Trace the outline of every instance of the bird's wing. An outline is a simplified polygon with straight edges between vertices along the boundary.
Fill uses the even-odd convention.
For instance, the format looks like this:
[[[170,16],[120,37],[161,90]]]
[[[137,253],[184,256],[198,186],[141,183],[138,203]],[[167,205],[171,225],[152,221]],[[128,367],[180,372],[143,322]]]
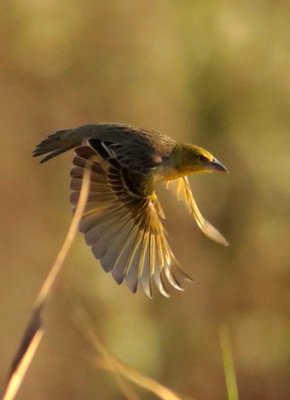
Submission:
[[[84,233],[85,239],[106,272],[111,272],[114,278],[119,284],[125,281],[132,292],[136,292],[138,284],[148,296],[152,298],[152,283],[154,282],[159,291],[164,295],[168,297],[167,283],[179,290],[183,290],[182,285],[185,279],[190,279],[182,270],[178,264],[169,245],[161,220],[163,213],[153,189],[152,181],[148,181],[144,186],[145,177],[136,176],[132,177],[126,169],[120,166],[119,162],[112,155],[105,160],[90,147],[83,146],[76,149],[71,172],[71,202],[75,208],[78,201],[85,166],[88,161],[92,171],[89,196],[85,212],[80,223],[80,231]]]
[[[203,233],[211,239],[225,246],[229,245],[228,241],[224,237],[214,226],[203,217],[200,211],[194,198],[190,187],[189,182],[187,177],[182,177],[175,180],[169,181],[167,183],[167,187],[174,190],[176,194],[177,198],[185,203],[190,213],[194,218],[197,224]]]

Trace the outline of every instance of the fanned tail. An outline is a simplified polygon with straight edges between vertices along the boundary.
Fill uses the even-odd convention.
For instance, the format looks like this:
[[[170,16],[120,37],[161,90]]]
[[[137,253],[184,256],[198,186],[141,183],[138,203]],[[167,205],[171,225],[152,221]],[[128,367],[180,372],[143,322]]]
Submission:
[[[82,137],[81,132],[73,129],[69,129],[67,130],[61,130],[49,136],[44,140],[36,146],[33,152],[33,157],[45,155],[45,157],[41,159],[40,163],[45,162],[52,158],[77,146],[81,145],[82,141]]]

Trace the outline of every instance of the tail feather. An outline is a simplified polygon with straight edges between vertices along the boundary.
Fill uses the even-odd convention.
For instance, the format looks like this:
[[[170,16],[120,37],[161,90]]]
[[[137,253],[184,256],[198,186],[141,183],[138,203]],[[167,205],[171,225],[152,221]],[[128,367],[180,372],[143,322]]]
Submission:
[[[53,134],[48,136],[48,138],[39,143],[35,148],[33,152],[33,157],[45,155],[45,157],[41,159],[40,163],[45,162],[54,157],[64,152],[77,146],[81,145],[82,139],[80,133],[73,129],[69,129],[67,130],[60,130]]]

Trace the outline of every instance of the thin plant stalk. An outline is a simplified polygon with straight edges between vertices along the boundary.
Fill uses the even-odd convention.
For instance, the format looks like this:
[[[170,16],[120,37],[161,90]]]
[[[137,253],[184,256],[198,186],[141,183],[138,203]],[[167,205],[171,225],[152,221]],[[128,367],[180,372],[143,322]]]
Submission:
[[[237,382],[232,352],[230,337],[229,332],[227,326],[224,324],[220,326],[219,330],[220,342],[222,354],[223,365],[225,376],[226,385],[228,400],[238,400],[239,398]]]
[[[108,351],[97,333],[94,325],[86,311],[79,305],[76,309],[77,323],[80,331],[93,346],[100,357],[96,357],[93,362],[98,364],[96,365],[101,368],[111,372],[123,379],[127,379],[139,387],[149,391],[154,394],[159,398],[163,400],[182,400],[182,398],[178,396],[170,389],[151,378],[127,366],[119,361]]]
[[[17,352],[12,363],[9,376],[2,396],[2,400],[14,400],[16,395],[20,388],[25,378],[28,369],[35,355],[45,331],[42,321],[42,310],[47,303],[48,299],[51,294],[60,271],[74,240],[78,227],[81,218],[85,209],[89,191],[91,171],[87,163],[84,174],[79,200],[69,229],[63,244],[58,254],[54,263],[51,268],[45,281],[42,286],[33,306],[30,319],[28,323]]]

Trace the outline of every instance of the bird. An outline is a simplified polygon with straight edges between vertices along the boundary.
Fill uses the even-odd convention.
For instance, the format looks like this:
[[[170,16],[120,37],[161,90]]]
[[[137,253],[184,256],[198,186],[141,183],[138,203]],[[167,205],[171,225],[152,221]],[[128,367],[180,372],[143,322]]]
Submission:
[[[184,282],[193,280],[181,267],[170,246],[168,236],[163,223],[165,216],[155,190],[157,182],[164,182],[168,188],[174,191],[178,200],[183,202],[203,233],[211,239],[225,246],[229,244],[222,234],[203,217],[196,203],[189,184],[188,175],[203,172],[228,172],[227,168],[207,150],[196,145],[178,142],[170,137],[156,131],[142,129],[119,123],[98,123],[82,125],[76,128],[60,130],[50,135],[36,146],[33,152],[34,157],[43,156],[41,163],[74,148],[74,156],[70,173],[70,200],[74,210],[79,199],[84,173],[87,164],[91,169],[90,189],[86,206],[78,228],[84,235],[85,241],[91,248],[95,258],[99,260],[105,272],[110,272],[118,285],[125,281],[130,291],[135,293],[139,287],[150,299],[156,290],[166,297],[170,297],[170,288],[184,291]]]

